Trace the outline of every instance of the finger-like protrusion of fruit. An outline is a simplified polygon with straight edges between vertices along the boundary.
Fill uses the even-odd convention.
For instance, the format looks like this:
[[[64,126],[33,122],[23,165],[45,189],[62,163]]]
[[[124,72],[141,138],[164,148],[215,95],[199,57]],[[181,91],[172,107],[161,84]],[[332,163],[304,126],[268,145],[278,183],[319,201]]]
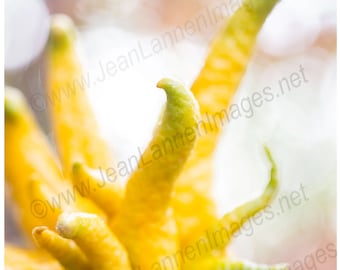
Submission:
[[[105,221],[100,218],[96,215],[79,212],[66,212],[61,214],[56,225],[56,229],[61,236],[68,239],[72,239],[80,248],[88,259],[92,269],[105,270],[129,270],[130,268],[127,254],[123,247],[115,236],[106,225]]]
[[[110,217],[114,217],[117,213],[121,203],[123,193],[117,193],[116,185],[120,185],[116,181],[120,181],[116,174],[116,178],[113,180],[106,175],[102,172],[102,168],[96,169],[92,169],[88,168],[85,164],[78,162],[73,165],[72,176],[73,184],[77,186],[86,185],[90,188],[88,193],[84,194],[84,196],[89,198],[93,201]]]
[[[34,228],[32,232],[33,237],[37,245],[41,248],[45,250],[52,256],[58,260],[66,269],[73,270],[83,270],[90,269],[88,261],[84,254],[73,240],[70,240],[62,237],[55,232],[51,230],[44,226],[40,226]]]
[[[165,257],[176,252],[178,245],[176,226],[170,206],[170,201],[173,189],[173,184],[181,171],[195,144],[197,137],[196,123],[199,119],[199,108],[191,92],[179,82],[171,79],[163,79],[156,84],[166,92],[167,102],[160,121],[156,128],[151,141],[142,155],[137,168],[132,174],[128,181],[121,209],[114,224],[114,229],[129,253],[130,258],[133,265],[146,269],[159,262]],[[141,250],[147,250],[149,256],[145,256]]]

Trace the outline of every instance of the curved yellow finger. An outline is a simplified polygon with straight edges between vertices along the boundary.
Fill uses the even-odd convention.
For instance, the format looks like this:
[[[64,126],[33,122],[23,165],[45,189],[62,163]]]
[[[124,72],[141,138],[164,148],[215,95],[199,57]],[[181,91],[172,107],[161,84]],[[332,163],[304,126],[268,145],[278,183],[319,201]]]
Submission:
[[[60,265],[58,261],[51,257],[47,252],[40,250],[27,250],[16,247],[6,243],[5,248],[5,257],[4,255],[5,263],[5,269],[12,270],[44,270],[48,269],[53,270],[63,270],[64,268]]]
[[[96,215],[78,212],[73,212],[69,213],[65,212],[59,217],[56,228],[60,235],[65,238],[74,240],[87,257],[92,269],[103,270],[129,270],[130,268],[127,253],[114,235],[107,226],[104,221]]]
[[[261,29],[264,22],[279,0],[245,0],[242,5],[231,17],[226,23],[222,30],[213,41],[204,65],[191,88],[200,105],[202,116],[207,116],[202,113],[210,114],[210,116],[227,109],[236,91],[245,72],[252,55],[258,34]],[[213,129],[221,130],[222,127],[217,122]]]
[[[74,185],[80,186],[85,183],[89,186],[90,192],[83,194],[92,200],[107,213],[109,217],[113,217],[117,214],[122,198],[121,194],[117,196],[115,185],[117,180],[115,181],[111,181],[107,179],[104,179],[102,174],[100,174],[99,170],[91,169],[85,165],[78,162],[73,165],[72,178]]]
[[[157,264],[161,264],[165,257],[176,252],[178,245],[176,227],[169,205],[172,193],[173,185],[184,164],[191,153],[197,137],[194,127],[199,118],[199,112],[198,107],[191,93],[179,82],[169,79],[163,79],[156,85],[165,90],[167,97],[167,103],[160,122],[151,141],[142,156],[138,167],[133,173],[128,181],[121,209],[113,228],[128,251],[132,264],[141,269],[152,269]],[[179,265],[174,265],[174,269],[179,269]]]
[[[219,221],[208,229],[200,239],[204,239],[210,243],[210,247],[209,254],[214,250],[224,250],[226,246],[230,243],[234,234],[252,217],[257,213],[267,207],[277,193],[278,187],[277,167],[274,161],[268,148],[266,147],[265,149],[267,157],[271,164],[270,179],[265,189],[262,194],[258,197],[238,207],[229,213],[225,214]],[[215,239],[213,241],[208,239]]]
[[[71,240],[63,238],[53,231],[44,226],[35,227],[32,232],[33,237],[37,245],[41,248],[45,250],[52,256],[60,262],[66,269],[71,270],[85,270],[90,269],[89,264],[87,259],[83,253],[77,245]]]
[[[228,108],[245,72],[255,46],[256,38],[263,24],[278,0],[245,0],[242,5],[232,16],[214,40],[212,44],[204,65],[191,88],[200,106],[202,121],[198,122],[199,136],[197,145],[192,156],[189,160],[175,186],[175,193],[173,205],[183,248],[188,243],[197,238],[205,229],[216,221],[215,207],[210,195],[212,174],[212,159],[219,135],[223,127],[228,121]],[[193,208],[201,210],[192,212]]]
[[[102,137],[96,120],[87,96],[87,90],[90,78],[82,70],[81,63],[76,50],[76,30],[71,19],[64,15],[53,15],[51,22],[51,27],[48,45],[48,64],[47,68],[48,80],[47,78],[48,90],[47,95],[52,124],[55,134],[58,151],[66,174],[70,175],[74,162],[81,162],[93,169],[101,167],[107,168],[113,164],[113,158],[109,146]],[[122,192],[121,187],[121,183],[117,180],[115,187],[118,194]]]
[[[29,176],[36,172],[36,167],[40,168],[40,173],[52,187],[57,188],[61,185],[59,181],[62,177],[62,173],[57,160],[50,147],[46,139],[34,118],[32,112],[28,106],[25,99],[19,90],[11,87],[6,87],[5,92],[5,154],[6,176],[14,181],[23,182],[20,178]],[[21,167],[19,171],[17,167],[19,163]]]

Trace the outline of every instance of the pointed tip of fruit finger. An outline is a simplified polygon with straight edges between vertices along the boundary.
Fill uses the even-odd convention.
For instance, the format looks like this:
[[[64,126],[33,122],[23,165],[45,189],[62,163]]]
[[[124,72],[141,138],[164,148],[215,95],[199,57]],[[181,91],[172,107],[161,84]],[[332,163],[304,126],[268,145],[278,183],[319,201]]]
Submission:
[[[32,235],[34,236],[35,235],[40,235],[49,228],[46,226],[36,226],[38,227],[34,227],[32,231]]]
[[[23,108],[24,99],[23,95],[18,89],[11,87],[6,86],[5,89],[5,100],[4,104],[5,114],[5,119],[12,120],[17,118],[22,113],[20,113],[22,106]]]
[[[65,15],[61,14],[52,15],[51,22],[49,40],[48,42],[52,51],[63,51],[72,46],[75,40],[76,36],[76,29],[72,19]]]

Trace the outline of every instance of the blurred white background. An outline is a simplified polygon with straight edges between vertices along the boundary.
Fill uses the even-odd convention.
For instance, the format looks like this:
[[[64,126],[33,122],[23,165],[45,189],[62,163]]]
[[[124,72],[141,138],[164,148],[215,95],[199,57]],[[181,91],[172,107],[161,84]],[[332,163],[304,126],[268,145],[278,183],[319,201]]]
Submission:
[[[309,200],[280,214],[258,226],[254,225],[234,241],[231,250],[238,256],[262,262],[287,261],[293,263],[335,242],[336,162],[336,129],[335,125],[336,93],[336,0],[282,0],[269,17],[258,39],[258,44],[251,63],[233,103],[239,105],[241,100],[269,86],[277,90],[279,81],[288,77],[302,66],[308,82],[258,107],[253,106],[252,118],[244,116],[230,122],[225,128],[215,159],[216,171],[213,191],[221,215],[236,206],[260,194],[268,179],[268,166],[262,150],[263,143],[269,145],[277,162],[281,184],[279,197],[288,196],[302,185]],[[149,139],[166,97],[154,86],[161,77],[176,77],[190,86],[198,73],[206,55],[210,39],[219,28],[223,19],[191,35],[186,35],[173,46],[161,49],[159,53],[150,53],[152,40],[159,39],[167,32],[186,25],[188,21],[207,14],[207,9],[224,6],[231,10],[222,9],[225,19],[238,5],[239,1],[177,0],[128,0],[123,2],[115,0],[86,1],[52,0],[6,0],[5,43],[5,74],[6,84],[18,87],[25,93],[48,136],[52,138],[45,111],[36,109],[31,96],[44,93],[44,67],[43,50],[48,34],[49,13],[62,12],[70,15],[79,27],[79,50],[84,62],[84,68],[90,79],[88,90],[103,133],[112,146],[118,160],[125,160],[136,152],[137,147],[145,147]],[[152,55],[111,76],[107,74],[103,82],[96,81],[101,72],[101,66],[111,61],[116,63],[130,51],[141,48]],[[329,258],[324,264],[315,263],[317,269],[335,269],[335,259]],[[273,209],[280,209],[279,201],[275,200]]]

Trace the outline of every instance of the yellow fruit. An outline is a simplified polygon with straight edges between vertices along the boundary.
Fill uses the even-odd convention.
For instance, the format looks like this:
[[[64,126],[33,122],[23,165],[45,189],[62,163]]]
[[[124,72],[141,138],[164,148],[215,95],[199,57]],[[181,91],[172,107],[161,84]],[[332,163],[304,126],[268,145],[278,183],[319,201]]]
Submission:
[[[124,193],[119,179],[112,183],[100,178],[98,169],[107,168],[114,163],[108,147],[102,139],[87,97],[82,70],[75,48],[75,32],[72,22],[64,16],[53,16],[47,53],[48,61],[48,100],[52,123],[61,160],[61,166],[51,150],[23,98],[16,90],[6,89],[5,108],[5,170],[6,182],[18,207],[18,215],[25,231],[30,234],[33,227],[33,236],[39,248],[46,250],[27,251],[6,245],[5,269],[34,269],[149,270],[195,270],[241,269],[282,270],[285,266],[267,266],[235,261],[224,251],[233,234],[240,229],[243,223],[267,205],[275,194],[277,187],[276,167],[268,150],[267,154],[272,164],[271,179],[262,195],[227,214],[220,219],[216,216],[214,203],[209,193],[211,184],[213,156],[219,135],[226,120],[221,117],[226,111],[245,71],[250,58],[257,34],[277,0],[245,0],[242,6],[232,17],[213,43],[205,64],[193,85],[191,93],[180,83],[170,79],[162,79],[156,86],[165,90],[167,102],[152,139],[142,156],[137,167],[129,179]],[[189,261],[183,259],[183,255],[195,251],[195,241],[206,241],[206,233],[213,233],[217,230],[223,230],[227,236],[222,243],[210,246],[209,250]],[[211,117],[216,124],[211,127]],[[59,199],[60,204],[51,207]]]

